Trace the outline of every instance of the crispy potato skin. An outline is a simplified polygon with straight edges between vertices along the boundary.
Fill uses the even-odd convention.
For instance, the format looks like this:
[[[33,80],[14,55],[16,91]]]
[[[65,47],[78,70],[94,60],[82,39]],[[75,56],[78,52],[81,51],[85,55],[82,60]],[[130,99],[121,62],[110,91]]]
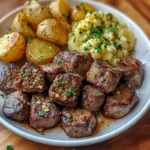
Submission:
[[[35,37],[35,32],[29,25],[29,23],[26,18],[24,13],[20,12],[16,15],[16,16],[12,24],[11,29],[13,32],[17,32],[21,33],[24,37]]]
[[[33,0],[29,0],[31,1],[26,1],[24,5],[24,13],[27,19],[32,25],[35,29],[36,29],[39,23],[48,18],[51,18],[51,15],[45,5],[38,2],[39,1]]]
[[[68,15],[69,17],[69,12],[70,8],[69,3],[68,4],[67,0],[55,0],[51,2],[49,6],[50,11],[53,17],[54,18],[59,19],[63,19],[67,20]]]
[[[70,17],[71,21],[79,21],[85,18],[86,14],[89,12],[94,12],[95,10],[93,6],[89,4],[85,3],[80,3],[82,4],[73,7],[70,11]]]
[[[25,52],[25,41],[24,37],[20,34],[16,32],[12,32],[12,33],[7,34],[0,38],[0,61],[9,62],[13,62],[18,60],[22,58]]]
[[[26,49],[26,57],[28,61],[38,65],[41,65],[51,63],[56,54],[60,51],[60,48],[56,46],[55,45],[50,43],[37,38],[34,38],[29,41],[31,42],[28,42]]]
[[[66,30],[64,25],[62,25],[62,23],[57,20],[53,19],[48,19],[46,20],[45,20],[38,25],[37,31],[36,33],[37,37],[38,37],[45,40],[58,45],[63,46],[67,44],[68,35],[67,32],[67,28]]]

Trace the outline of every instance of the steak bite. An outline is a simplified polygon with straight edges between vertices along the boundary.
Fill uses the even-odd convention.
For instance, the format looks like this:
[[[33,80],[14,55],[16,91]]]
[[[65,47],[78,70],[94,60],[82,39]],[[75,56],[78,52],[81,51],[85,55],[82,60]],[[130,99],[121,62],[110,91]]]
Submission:
[[[44,74],[42,70],[39,66],[33,65],[35,64],[29,63],[27,62],[21,69],[20,73],[19,78],[16,84],[16,87],[24,92],[34,93],[35,92],[41,92],[45,90],[45,88],[46,84],[45,86]]]
[[[40,65],[40,66],[44,72],[45,77],[49,80],[48,81],[52,83],[56,76],[56,75],[61,74],[66,72],[64,71],[62,66],[52,63],[49,64],[44,65]]]
[[[61,113],[58,107],[50,100],[49,99],[49,98],[41,94],[34,94],[32,97],[31,103],[30,114],[30,126],[34,128],[35,128],[40,131],[41,130],[48,128],[50,128],[54,126],[60,121],[61,117]]]
[[[86,74],[90,68],[91,64],[92,64],[93,60],[90,54],[89,53],[85,54],[78,53],[76,52],[77,53],[72,53],[68,51],[63,51],[59,53],[57,54],[59,55],[56,55],[53,62],[57,64],[62,66],[64,69],[66,73],[75,73],[81,75],[84,79],[86,76]]]
[[[117,119],[121,118],[128,114],[133,108],[139,100],[139,99],[136,94],[137,93],[133,90],[129,84],[129,86],[125,84],[120,84],[122,85],[119,85],[115,92],[114,91],[113,95],[107,97],[106,102],[104,105],[103,112],[105,117],[109,117]]]
[[[144,69],[141,62],[131,57],[125,57],[127,58],[123,58],[120,62],[118,62],[116,66],[119,71],[123,72],[123,74],[127,82],[132,85],[133,88],[139,88],[142,84],[144,76]]]
[[[13,119],[17,121],[22,121],[28,119],[29,115],[30,106],[29,105],[29,100],[27,96],[23,93],[20,91],[16,91],[12,93],[11,94],[7,95],[4,103],[2,111],[3,111],[4,116],[8,117],[9,118]]]
[[[94,115],[89,111],[85,109],[81,109],[77,108],[78,109],[67,109],[69,110],[64,109],[62,113],[62,128],[69,137],[73,138],[77,138],[91,136],[96,126],[96,119]]]
[[[20,67],[17,66],[13,64],[10,64],[6,67],[5,67],[1,73],[0,78],[0,90],[6,94],[9,94],[15,91],[16,91],[15,85],[16,79],[17,79],[20,72]]]
[[[50,86],[49,93],[49,98],[55,102],[61,105],[67,106],[72,108],[76,107],[78,99],[78,97],[80,93],[80,87],[82,83],[82,77],[76,74],[66,73],[68,74],[63,74],[57,75],[53,82],[54,83]]]
[[[103,62],[98,60],[95,60],[92,65],[90,69],[87,73],[87,81],[97,87],[101,89],[101,91],[105,93],[109,93],[115,90],[115,89],[119,82],[122,75],[123,74],[118,71],[114,70],[115,69],[111,67],[107,62]]]
[[[94,87],[95,86],[87,85],[83,87],[81,97],[81,102],[83,107],[88,110],[92,112],[94,112],[98,111],[101,106],[104,102],[104,98],[105,96],[99,89]]]

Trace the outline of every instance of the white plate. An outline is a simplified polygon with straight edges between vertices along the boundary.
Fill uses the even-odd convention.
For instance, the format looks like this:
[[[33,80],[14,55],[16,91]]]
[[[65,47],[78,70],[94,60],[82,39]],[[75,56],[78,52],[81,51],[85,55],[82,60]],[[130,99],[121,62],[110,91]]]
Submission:
[[[14,121],[11,120],[4,117],[2,113],[3,99],[0,99],[0,122],[6,127],[17,134],[25,138],[41,143],[50,144],[48,145],[67,146],[77,146],[88,145],[104,141],[109,139],[125,131],[132,126],[145,114],[148,109],[150,105],[150,51],[150,45],[148,37],[145,34],[132,20],[122,13],[115,9],[102,3],[97,2],[93,1],[83,0],[69,0],[70,4],[73,5],[77,4],[80,2],[87,2],[91,4],[95,7],[97,11],[100,10],[109,12],[115,15],[121,21],[127,24],[130,29],[132,30],[136,37],[137,38],[135,48],[136,54],[135,52],[135,57],[139,59],[144,64],[145,76],[144,81],[142,86],[137,92],[140,99],[139,103],[130,114],[123,118],[112,123],[111,123],[109,127],[105,127],[104,129],[90,137],[75,139],[70,138],[65,135],[63,131],[59,129],[53,130],[50,132],[44,135],[42,135],[33,130],[32,130],[25,128]],[[14,17],[17,13],[18,12],[22,10],[22,6],[10,13],[2,19],[0,21],[0,36],[1,36],[7,32],[7,26],[8,28],[11,24]],[[2,67],[7,64],[4,64],[0,63],[0,69],[1,71]]]

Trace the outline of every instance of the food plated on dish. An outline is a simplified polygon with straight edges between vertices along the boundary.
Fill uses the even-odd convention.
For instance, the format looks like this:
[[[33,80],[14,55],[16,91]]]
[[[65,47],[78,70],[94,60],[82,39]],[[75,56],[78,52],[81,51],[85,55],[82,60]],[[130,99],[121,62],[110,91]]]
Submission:
[[[1,71],[0,90],[5,94],[4,103],[2,110],[4,116],[13,120],[20,122],[29,120],[29,124],[32,128],[41,133],[48,129],[55,128],[59,124],[69,138],[76,138],[87,137],[92,135],[99,121],[97,115],[100,111],[105,118],[120,119],[128,115],[141,100],[135,90],[140,89],[144,78],[144,68],[140,60],[133,58],[132,54],[137,53],[134,51],[135,47],[136,37],[126,24],[118,19],[116,15],[106,11],[96,11],[95,7],[88,3],[82,2],[71,7],[67,1],[63,0],[57,0],[52,2],[47,6],[35,0],[30,0],[25,3],[22,12],[18,12],[12,22],[10,32],[0,38],[0,45],[1,49],[0,56],[0,60],[5,63],[10,63]],[[23,64],[19,62],[24,59],[26,60]]]

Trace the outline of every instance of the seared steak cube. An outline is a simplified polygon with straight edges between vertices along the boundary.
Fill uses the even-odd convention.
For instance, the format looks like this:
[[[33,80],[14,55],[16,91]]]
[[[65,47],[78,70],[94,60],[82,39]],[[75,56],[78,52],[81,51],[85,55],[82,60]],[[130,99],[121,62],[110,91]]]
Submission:
[[[29,115],[30,108],[29,104],[29,100],[27,96],[23,93],[20,91],[16,91],[12,93],[8,95],[7,94],[3,107],[3,114],[7,117],[13,119],[17,121],[22,121],[28,119]]]
[[[49,93],[49,98],[55,102],[61,105],[67,106],[72,108],[76,107],[78,99],[78,98],[80,91],[80,87],[82,83],[82,77],[76,74],[66,73],[68,74],[63,74],[57,75],[53,82],[54,83],[50,86]]]
[[[16,87],[24,92],[34,93],[35,92],[40,92],[44,91],[45,87],[45,83],[44,74],[42,70],[39,66],[33,65],[35,64],[29,63],[27,62],[21,69],[20,73],[19,78],[16,84]]]
[[[81,75],[84,79],[86,76],[86,74],[90,68],[91,64],[92,64],[93,60],[90,54],[89,53],[85,54],[77,53],[72,53],[68,51],[63,51],[59,53],[54,59],[54,63],[55,63],[62,66],[64,69],[66,73],[75,73]]]
[[[81,95],[81,102],[83,107],[88,110],[92,112],[94,112],[98,111],[101,106],[104,102],[104,98],[105,96],[99,89],[94,87],[95,86],[87,85],[83,87]]]
[[[10,94],[12,92],[16,91],[15,85],[16,79],[17,79],[20,72],[20,67],[17,66],[13,64],[10,64],[6,67],[5,67],[1,73],[0,78],[0,90],[6,94]]]
[[[120,62],[117,63],[117,69],[120,71],[122,71],[124,76],[128,83],[132,85],[133,88],[137,88],[141,86],[143,81],[144,75],[144,70],[141,62],[131,57],[125,57],[127,58],[123,58]]]
[[[115,89],[119,82],[122,75],[123,74],[118,71],[115,71],[107,62],[103,62],[98,60],[95,60],[92,65],[90,69],[87,73],[87,81],[92,84],[101,89],[101,91],[105,93],[109,93],[115,90]]]
[[[96,125],[96,119],[94,115],[89,111],[85,109],[81,109],[77,108],[78,109],[73,109],[63,110],[62,115],[62,128],[69,137],[73,138],[77,138],[91,136]]]
[[[60,121],[61,117],[61,113],[58,107],[50,100],[49,99],[49,98],[41,94],[36,94],[32,96],[30,112],[30,126],[37,129],[38,130],[43,129],[50,128],[54,126]]]
[[[45,76],[48,80],[48,81],[52,83],[56,76],[56,75],[60,74],[65,73],[63,67],[59,65],[53,63],[49,63],[51,64],[41,65],[40,66],[44,72]]]
[[[132,87],[125,84],[121,84],[123,85],[119,85],[119,86],[113,94],[113,95],[107,97],[106,102],[104,105],[104,107],[103,112],[105,117],[109,117],[117,119],[121,118],[128,114],[133,108],[139,100],[139,98],[137,96],[135,90],[131,88]]]

